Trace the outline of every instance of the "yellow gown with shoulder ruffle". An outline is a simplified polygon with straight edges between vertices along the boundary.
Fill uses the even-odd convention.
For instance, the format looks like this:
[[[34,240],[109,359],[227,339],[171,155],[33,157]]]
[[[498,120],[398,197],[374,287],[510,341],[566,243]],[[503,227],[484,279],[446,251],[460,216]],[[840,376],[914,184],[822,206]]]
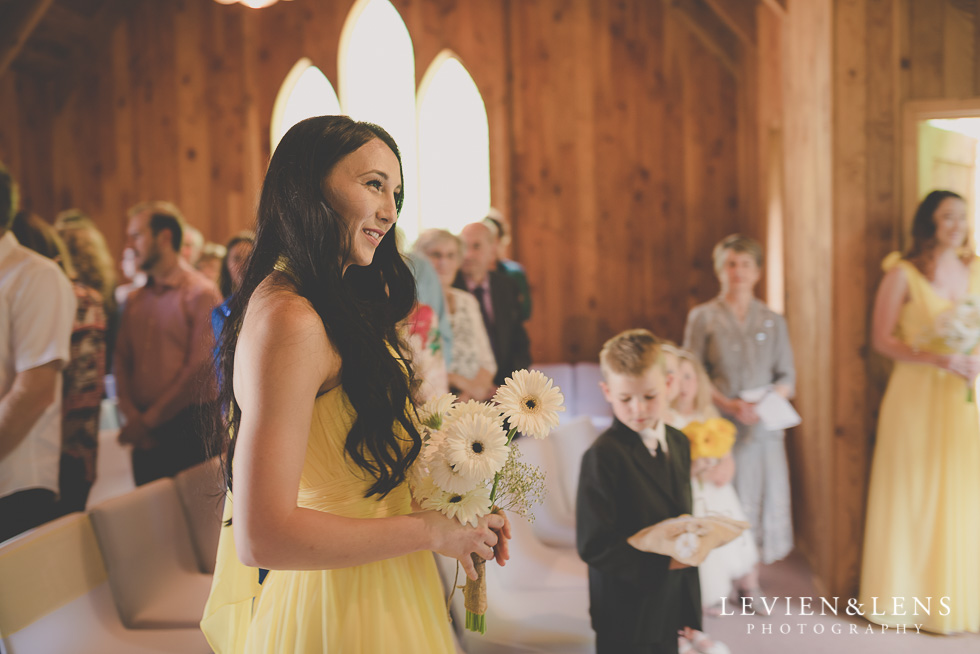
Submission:
[[[222,525],[215,572],[201,627],[216,654],[250,653],[303,654],[325,652],[341,654],[451,654],[455,652],[441,583],[432,552],[418,552],[369,564],[333,570],[303,571],[271,570],[261,586],[258,582],[258,569],[242,565],[236,553],[232,527]],[[409,486],[406,482],[381,499],[363,497],[372,480],[344,456],[345,439],[354,421],[354,412],[340,386],[317,398],[299,488],[298,505],[347,517],[372,518],[409,514],[412,510]],[[224,509],[224,520],[231,517],[231,496]]]
[[[976,402],[967,402],[967,381],[935,366],[896,361],[881,406],[869,490],[859,602],[864,604],[865,617],[876,623],[890,626],[918,624],[930,632],[949,633],[980,630],[980,420]],[[903,342],[927,350],[941,351],[936,345],[926,346],[938,316],[953,307],[952,302],[936,294],[928,279],[912,264],[895,253],[885,259],[885,270],[901,265],[908,282],[909,300],[901,310],[897,331]],[[974,259],[970,265],[969,294],[980,294],[980,260]],[[893,598],[904,598],[898,606]]]

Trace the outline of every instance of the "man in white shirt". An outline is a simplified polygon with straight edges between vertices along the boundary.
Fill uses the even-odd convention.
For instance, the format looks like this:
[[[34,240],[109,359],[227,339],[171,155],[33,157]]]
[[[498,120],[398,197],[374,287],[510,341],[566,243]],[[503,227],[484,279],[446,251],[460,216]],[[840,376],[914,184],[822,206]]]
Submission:
[[[62,369],[70,357],[70,340],[76,301],[69,281],[55,263],[19,245],[9,227],[17,208],[17,187],[7,170],[0,163],[0,542],[51,519],[57,494],[61,438]]]

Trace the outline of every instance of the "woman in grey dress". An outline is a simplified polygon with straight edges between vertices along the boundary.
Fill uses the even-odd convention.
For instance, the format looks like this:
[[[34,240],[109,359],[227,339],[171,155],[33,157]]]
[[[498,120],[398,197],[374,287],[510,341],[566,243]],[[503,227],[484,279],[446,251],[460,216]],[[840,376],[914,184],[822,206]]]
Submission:
[[[786,556],[793,549],[793,538],[789,478],[783,431],[768,431],[761,424],[754,405],[739,396],[745,391],[766,387],[788,399],[794,394],[795,370],[785,319],[754,297],[753,288],[760,278],[763,257],[761,246],[753,240],[736,234],[722,240],[713,251],[715,269],[721,284],[721,293],[714,299],[693,308],[688,315],[683,346],[702,361],[714,385],[713,400],[721,412],[736,424],[738,431],[733,452],[736,464],[734,484],[757,541],[761,562],[770,563]]]

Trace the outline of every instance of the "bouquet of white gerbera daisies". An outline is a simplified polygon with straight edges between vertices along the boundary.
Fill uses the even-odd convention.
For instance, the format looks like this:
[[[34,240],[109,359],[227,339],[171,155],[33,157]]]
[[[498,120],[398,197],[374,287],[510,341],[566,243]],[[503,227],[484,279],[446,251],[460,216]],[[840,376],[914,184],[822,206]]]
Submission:
[[[973,295],[968,295],[951,308],[938,316],[936,320],[936,335],[946,348],[960,354],[970,354],[975,351],[980,341],[980,297]],[[967,402],[973,402],[973,380],[967,380]]]
[[[419,410],[424,440],[422,452],[410,475],[413,495],[423,508],[437,510],[463,524],[476,525],[479,517],[495,511],[510,510],[533,521],[529,506],[543,498],[544,476],[536,467],[523,463],[513,438],[518,432],[536,438],[545,438],[558,423],[558,412],[564,410],[562,394],[549,378],[539,371],[519,370],[499,388],[491,403],[471,401],[457,403],[455,396],[446,394],[427,403]],[[472,554],[478,577],[476,581],[468,580],[464,591],[467,629],[485,634],[486,589],[484,559]]]

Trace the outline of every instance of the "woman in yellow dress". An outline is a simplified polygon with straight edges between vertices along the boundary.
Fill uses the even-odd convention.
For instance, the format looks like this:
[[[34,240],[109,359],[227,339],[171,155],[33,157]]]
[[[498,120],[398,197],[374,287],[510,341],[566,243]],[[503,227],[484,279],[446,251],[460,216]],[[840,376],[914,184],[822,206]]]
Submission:
[[[201,626],[216,653],[454,653],[444,597],[432,550],[458,559],[469,576],[475,578],[471,552],[504,563],[509,526],[501,515],[484,516],[474,528],[413,505],[406,477],[422,446],[409,401],[412,374],[395,326],[414,306],[414,280],[396,248],[393,228],[403,199],[401,162],[396,144],[382,128],[340,116],[311,118],[294,126],[283,138],[270,161],[259,203],[255,246],[221,338],[219,358],[222,385],[219,403],[224,429],[233,435],[226,458],[229,490],[212,588]],[[269,571],[260,584],[260,568]]]
[[[980,370],[980,359],[973,354],[957,353],[944,346],[936,337],[936,319],[968,295],[980,294],[980,260],[964,249],[969,229],[965,201],[950,191],[932,191],[919,206],[912,227],[913,245],[907,254],[892,253],[885,261],[886,274],[878,290],[873,314],[872,345],[878,352],[896,361],[881,407],[870,482],[859,602],[867,619],[886,626],[917,625],[930,632],[949,633],[980,630],[980,421],[975,400],[967,398]]]

